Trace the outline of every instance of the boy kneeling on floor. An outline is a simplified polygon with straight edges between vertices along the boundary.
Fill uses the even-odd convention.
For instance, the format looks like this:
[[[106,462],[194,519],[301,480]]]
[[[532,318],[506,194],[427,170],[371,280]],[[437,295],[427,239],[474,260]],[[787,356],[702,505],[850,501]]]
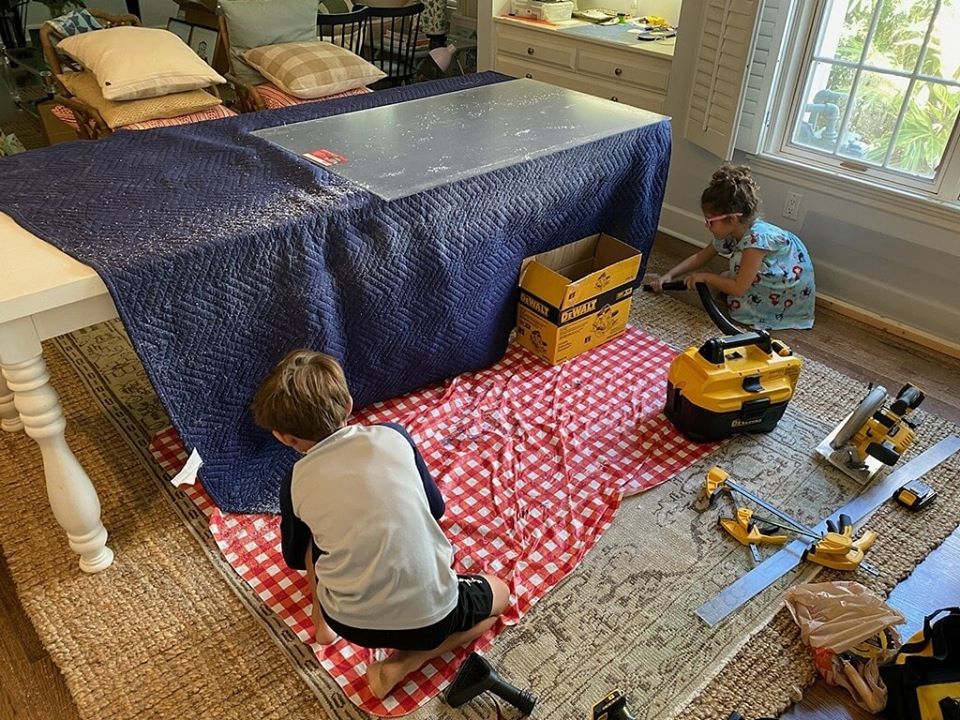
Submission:
[[[444,501],[410,435],[399,424],[345,425],[354,405],[342,368],[331,356],[307,350],[295,350],[280,361],[259,388],[251,406],[256,424],[270,431],[277,440],[303,454],[280,491],[282,551],[286,564],[293,569],[306,570],[313,595],[312,616],[317,642],[330,645],[338,636],[366,648],[387,648],[399,651],[367,668],[367,681],[378,698],[384,698],[405,676],[429,660],[477,638],[492,626],[510,599],[507,584],[490,574],[458,575],[451,569],[453,550],[437,523],[444,513]]]

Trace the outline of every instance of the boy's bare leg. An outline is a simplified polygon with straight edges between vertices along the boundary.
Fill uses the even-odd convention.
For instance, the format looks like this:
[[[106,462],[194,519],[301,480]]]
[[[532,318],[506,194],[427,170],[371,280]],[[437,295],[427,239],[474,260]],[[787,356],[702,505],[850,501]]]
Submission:
[[[324,618],[320,609],[320,605],[316,595],[316,581],[315,568],[312,555],[312,545],[307,549],[305,562],[312,605],[311,617],[315,628],[315,637],[317,642],[322,645],[327,645],[332,643],[340,636],[329,627]]]
[[[428,661],[443,654],[475,640],[485,633],[496,621],[505,608],[509,600],[509,588],[499,578],[484,574],[493,591],[493,602],[490,616],[467,630],[452,634],[437,648],[424,651],[398,651],[384,660],[372,664],[368,667],[366,675],[370,689],[379,698],[384,698],[407,675],[420,667]]]
[[[451,635],[437,648],[425,651],[399,651],[382,661],[371,664],[368,668],[366,675],[370,689],[379,698],[384,698],[407,675],[420,667],[428,661],[444,653],[455,649],[478,638],[496,622],[497,617],[490,617],[467,630]]]

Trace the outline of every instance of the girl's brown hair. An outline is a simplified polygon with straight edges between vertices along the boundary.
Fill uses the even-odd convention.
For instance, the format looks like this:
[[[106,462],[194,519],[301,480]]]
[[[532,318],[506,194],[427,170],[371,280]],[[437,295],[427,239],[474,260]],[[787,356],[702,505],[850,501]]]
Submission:
[[[345,424],[351,400],[343,369],[334,358],[323,353],[302,349],[290,352],[277,364],[261,385],[253,400],[251,408],[256,424],[265,429],[287,433],[304,440],[320,442]]]
[[[701,207],[713,214],[739,213],[742,221],[750,220],[758,214],[760,207],[760,200],[757,186],[752,177],[749,167],[743,166],[724,165],[713,173],[710,184],[701,194]]]

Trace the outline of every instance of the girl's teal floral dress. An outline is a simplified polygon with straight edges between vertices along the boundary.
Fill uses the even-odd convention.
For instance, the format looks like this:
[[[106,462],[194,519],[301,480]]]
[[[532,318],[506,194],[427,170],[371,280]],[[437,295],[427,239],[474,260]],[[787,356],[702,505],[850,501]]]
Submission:
[[[734,321],[756,328],[771,329],[808,329],[813,326],[815,293],[814,269],[807,249],[796,235],[757,218],[739,241],[731,235],[713,242],[719,255],[729,259],[730,274],[733,278],[739,273],[741,257],[745,249],[755,248],[765,252],[759,272],[744,296],[727,298],[729,313]]]

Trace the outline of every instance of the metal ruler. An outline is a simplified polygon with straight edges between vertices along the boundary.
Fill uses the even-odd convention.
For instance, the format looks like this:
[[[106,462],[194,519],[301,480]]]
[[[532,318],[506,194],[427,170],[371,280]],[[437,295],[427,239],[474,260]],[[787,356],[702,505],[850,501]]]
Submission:
[[[696,610],[696,614],[709,626],[715,626],[751,599],[801,563],[803,554],[810,542],[796,539],[762,563],[751,570]],[[836,514],[847,514],[854,524],[860,523],[887,501],[906,483],[920,477],[960,450],[960,437],[949,436],[867,489],[838,510]],[[826,519],[813,529],[819,533],[826,531]]]

